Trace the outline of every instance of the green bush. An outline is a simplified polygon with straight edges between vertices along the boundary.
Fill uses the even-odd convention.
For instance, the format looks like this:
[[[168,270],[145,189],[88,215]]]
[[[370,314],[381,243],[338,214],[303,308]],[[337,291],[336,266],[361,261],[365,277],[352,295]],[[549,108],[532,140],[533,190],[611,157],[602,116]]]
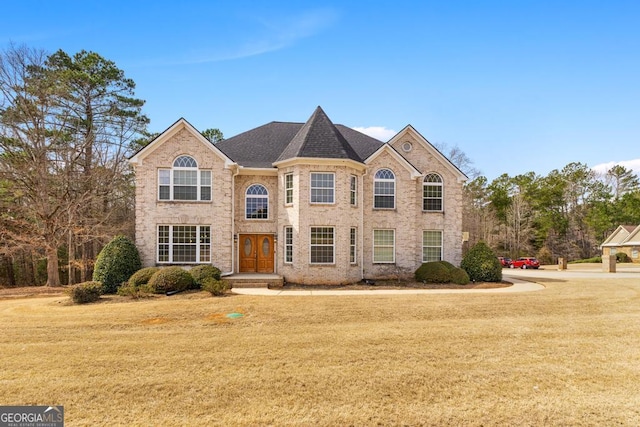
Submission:
[[[212,277],[205,277],[202,282],[201,286],[203,290],[210,292],[214,296],[220,296],[224,295],[229,288],[228,282],[224,280],[219,280]]]
[[[129,286],[138,287],[148,284],[148,283],[151,278],[156,272],[161,269],[158,267],[147,267],[141,269],[137,271],[129,278],[128,283]]]
[[[100,282],[91,281],[87,282],[84,282],[73,286],[67,289],[66,292],[71,298],[73,302],[77,304],[81,304],[93,302],[97,301],[102,293],[102,285]]]
[[[625,253],[623,252],[621,252],[616,254],[616,261],[620,263],[626,263],[631,262],[631,260],[629,256]]]
[[[189,271],[195,282],[197,288],[202,288],[203,282],[206,278],[211,278],[216,280],[220,280],[221,276],[221,270],[216,267],[212,265],[198,265]]]
[[[415,280],[426,283],[449,283],[451,280],[451,274],[448,268],[439,261],[430,262],[424,263],[416,270],[415,275]]]
[[[96,262],[93,276],[93,280],[102,283],[103,293],[115,293],[118,286],[127,281],[129,277],[141,268],[141,263],[139,254],[137,248],[131,240],[125,236],[121,235],[111,240],[102,250],[98,256]]]
[[[130,281],[118,287],[117,294],[121,296],[126,296],[137,299],[148,295],[153,292],[151,292],[149,286],[146,284],[137,285],[133,284]]]
[[[182,291],[194,288],[194,281],[189,272],[180,267],[175,266],[173,267],[167,267],[159,269],[151,278],[148,283],[147,286],[152,293],[161,293],[177,291]]]
[[[452,272],[458,268],[449,262],[448,261],[440,260],[442,261],[438,261],[438,262],[449,270],[449,272]]]
[[[460,267],[465,270],[471,281],[494,282],[500,282],[502,279],[502,267],[500,262],[494,252],[483,242],[479,242],[470,249],[463,259]]]
[[[568,262],[568,264],[590,263],[602,263],[602,259],[599,255],[595,257],[571,261]]]
[[[451,282],[460,285],[467,285],[470,281],[470,279],[466,271],[461,268],[455,268],[451,273]]]

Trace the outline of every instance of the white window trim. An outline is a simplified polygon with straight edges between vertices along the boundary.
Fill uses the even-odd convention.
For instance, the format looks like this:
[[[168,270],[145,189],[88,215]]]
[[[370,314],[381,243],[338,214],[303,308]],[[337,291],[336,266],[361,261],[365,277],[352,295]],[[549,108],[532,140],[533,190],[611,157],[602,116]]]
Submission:
[[[444,196],[444,181],[441,175],[437,173],[433,172],[434,173],[429,173],[423,178],[422,185],[422,208],[423,212],[443,212],[444,210],[445,197]],[[425,209],[425,201],[426,199],[424,195],[424,190],[426,186],[439,186],[441,189],[441,198],[440,196],[441,204],[441,209],[437,210],[433,210]],[[440,182],[425,182],[424,179],[430,175],[436,175],[440,178]]]
[[[375,264],[395,264],[396,260],[396,229],[374,229],[372,232],[372,262]],[[375,241],[375,237],[376,231],[393,231],[393,261],[375,261],[375,247],[391,247],[389,246],[376,246]]]
[[[195,264],[211,263],[212,255],[212,226],[203,224],[158,224],[156,228],[156,263],[165,265],[168,264],[175,264],[177,263],[181,265],[186,264],[192,265]],[[173,240],[173,230],[174,226],[196,227],[196,239],[195,243],[196,249],[196,260],[192,262],[178,261],[180,262],[174,262],[173,257],[173,249],[174,245]],[[160,227],[169,227],[168,234],[169,239],[168,248],[169,261],[160,261],[160,252],[159,231]],[[209,249],[209,261],[201,261],[201,246],[200,239],[202,227],[209,227],[209,241],[208,245]]]
[[[358,256],[357,245],[358,247],[358,242],[357,238],[358,236],[356,227],[351,227],[349,233],[349,247],[350,263],[351,265],[355,265],[357,264]],[[351,237],[352,232],[354,234],[353,237],[353,243],[351,240],[352,235]],[[351,258],[351,252],[353,248],[353,258]]]
[[[244,201],[244,219],[248,221],[266,221],[270,219],[271,213],[270,205],[269,200],[270,197],[268,188],[263,184],[259,183],[253,183],[248,185],[244,193],[245,198]],[[247,216],[247,202],[249,197],[254,198],[266,199],[267,203],[267,213],[266,218],[251,218]],[[265,195],[248,195],[247,193],[249,189],[255,185],[263,186],[267,194]]]
[[[284,229],[284,258],[283,262],[286,264],[293,264],[293,258],[294,260],[293,251],[293,227],[291,226],[285,226]],[[287,248],[291,246],[291,259],[287,261]],[[290,231],[291,239],[291,243],[288,243],[287,239],[287,235]]]
[[[292,206],[293,204],[293,192],[294,188],[293,173],[288,173],[284,175],[284,189],[285,189],[284,193],[285,197],[284,198],[284,202],[285,206]],[[291,187],[287,187],[287,178],[290,177],[291,181]],[[289,193],[291,194],[291,200],[289,203],[287,200]]]
[[[333,226],[313,225],[315,226],[310,226],[309,231],[309,264],[317,266],[326,265],[335,265],[336,259],[335,244],[336,242],[335,227]],[[328,228],[332,229],[333,235],[333,245],[319,244],[314,245],[311,243],[312,239],[312,228]],[[312,246],[318,246],[327,247],[331,246],[333,251],[333,262],[313,262],[312,259],[312,249],[311,251]]]
[[[428,229],[424,230],[423,229],[422,238],[422,262],[430,262],[427,260],[425,260],[425,248],[427,247],[425,244],[425,238],[424,233],[427,232],[439,232],[440,234],[440,260],[433,260],[435,261],[439,261],[443,260],[444,256],[444,235],[443,230]],[[437,246],[427,246],[430,248],[434,248]]]
[[[322,172],[316,171],[318,172],[311,172],[309,176],[309,200],[310,204],[315,205],[331,205],[335,204],[336,200],[336,178],[334,172]],[[332,186],[333,193],[332,202],[314,202],[312,199],[313,189],[325,189],[328,187],[313,187],[312,184],[313,180],[312,178],[314,174],[331,175],[333,176],[333,188]]]
[[[201,202],[211,202],[213,199],[213,174],[211,170],[207,169],[201,169],[197,167],[174,167],[170,168],[159,168],[157,171],[157,202],[182,202],[186,203]],[[196,184],[197,198],[193,200],[178,199],[174,199],[174,171],[196,171],[197,180]],[[162,199],[160,196],[160,188],[168,186],[166,184],[160,185],[160,176],[163,170],[169,172],[169,199]],[[202,172],[208,172],[210,176],[209,185],[202,185]],[[202,197],[202,188],[206,187],[210,188],[210,198],[203,200]]]
[[[392,210],[396,209],[397,201],[397,182],[396,175],[394,171],[388,168],[381,168],[373,175],[373,209],[378,210]],[[393,207],[376,207],[376,182],[393,182]],[[394,179],[384,179],[375,177],[380,170],[388,170],[394,175]],[[379,195],[382,196],[389,196],[387,195]]]
[[[358,189],[358,183],[357,176],[355,175],[350,175],[349,187],[350,191],[349,193],[350,201],[350,206],[355,207],[358,205],[357,195]],[[352,183],[354,184],[352,188]]]

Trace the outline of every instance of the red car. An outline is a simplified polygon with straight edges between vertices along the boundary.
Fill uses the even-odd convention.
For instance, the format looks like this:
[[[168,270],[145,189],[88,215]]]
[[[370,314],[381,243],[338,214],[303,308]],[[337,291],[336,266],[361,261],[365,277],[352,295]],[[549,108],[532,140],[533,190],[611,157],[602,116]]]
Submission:
[[[539,261],[536,258],[532,257],[521,257],[516,260],[512,261],[512,263],[511,268],[534,269],[538,269],[540,265]]]
[[[498,257],[499,260],[503,268],[507,267],[511,267],[512,263],[512,261],[510,258],[502,257]]]

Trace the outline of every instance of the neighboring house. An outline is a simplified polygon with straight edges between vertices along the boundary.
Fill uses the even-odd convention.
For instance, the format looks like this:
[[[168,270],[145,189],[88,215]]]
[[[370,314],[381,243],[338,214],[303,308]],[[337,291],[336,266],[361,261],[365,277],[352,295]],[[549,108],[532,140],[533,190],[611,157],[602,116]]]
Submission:
[[[640,226],[621,225],[601,244],[602,256],[605,257],[619,253],[626,253],[633,263],[640,263]]]
[[[276,273],[291,283],[318,284],[340,284],[375,278],[410,277],[423,261],[444,260],[460,265],[462,243],[462,187],[467,177],[409,124],[386,144],[343,125],[334,125],[319,106],[306,123],[271,122],[213,145],[184,119],[179,120],[130,159],[136,174],[136,242],[145,266],[214,264],[225,273]]]

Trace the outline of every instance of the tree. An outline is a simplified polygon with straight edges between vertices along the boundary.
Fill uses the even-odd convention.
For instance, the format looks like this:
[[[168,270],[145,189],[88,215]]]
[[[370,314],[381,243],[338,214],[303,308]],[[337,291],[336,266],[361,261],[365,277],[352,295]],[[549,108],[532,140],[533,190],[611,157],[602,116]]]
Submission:
[[[613,193],[613,195],[616,200],[626,193],[637,191],[640,189],[640,182],[637,175],[634,174],[633,171],[626,168],[620,165],[616,165],[607,171],[606,176]]]
[[[215,128],[210,128],[203,131],[202,130],[202,135],[210,141],[211,143],[216,144],[224,140],[224,138],[223,134],[219,129]]]

